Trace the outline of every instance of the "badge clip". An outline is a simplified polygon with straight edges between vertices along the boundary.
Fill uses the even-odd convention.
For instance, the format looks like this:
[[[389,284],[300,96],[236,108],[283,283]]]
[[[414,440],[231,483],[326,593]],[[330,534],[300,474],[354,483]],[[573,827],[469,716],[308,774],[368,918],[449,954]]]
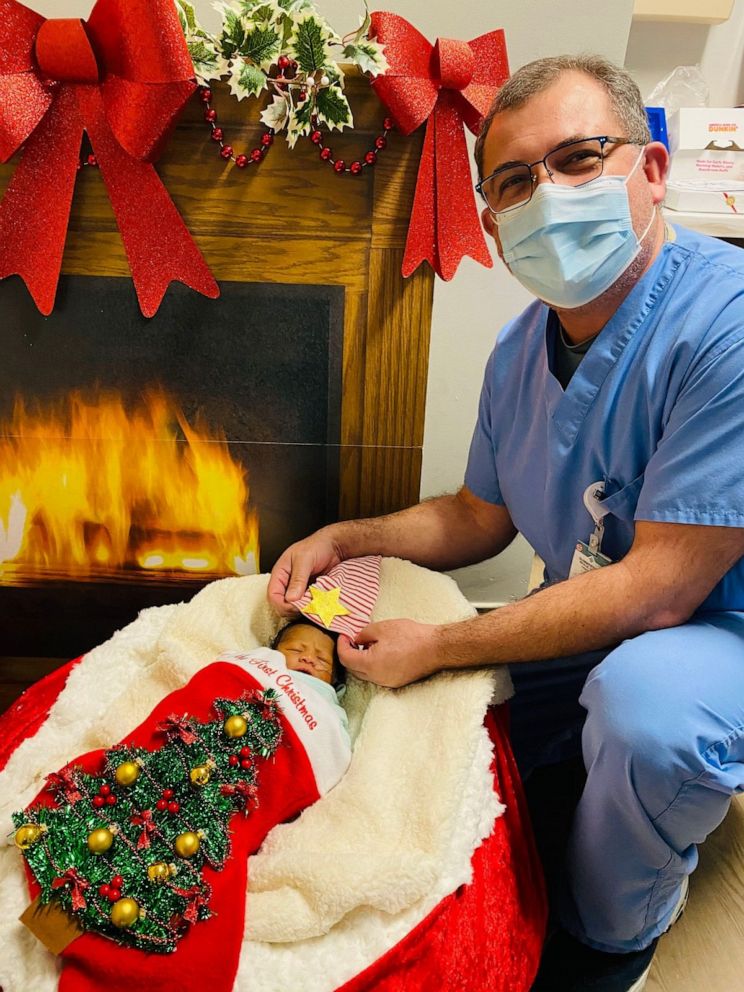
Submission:
[[[592,484],[585,489],[583,496],[583,502],[594,523],[594,530],[587,544],[579,540],[576,545],[569,572],[569,578],[612,564],[612,560],[601,552],[601,545],[604,533],[604,518],[608,513],[602,506],[601,498],[604,494],[604,482],[600,481]]]
[[[595,528],[588,542],[589,549],[596,554],[601,553],[601,544],[604,534],[604,518],[608,512],[602,508],[601,500],[605,490],[603,481],[599,481],[589,485],[584,491],[583,500],[585,507],[594,521]]]

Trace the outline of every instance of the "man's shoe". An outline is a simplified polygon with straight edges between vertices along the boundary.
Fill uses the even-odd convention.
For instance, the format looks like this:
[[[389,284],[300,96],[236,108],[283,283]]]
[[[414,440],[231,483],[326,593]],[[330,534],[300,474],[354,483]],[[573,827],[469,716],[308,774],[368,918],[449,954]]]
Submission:
[[[610,953],[597,950],[582,943],[563,930],[558,930],[547,942],[538,974],[532,987],[532,992],[642,992],[648,977],[658,938],[643,950],[629,953]],[[682,914],[687,901],[688,885],[686,877],[680,889],[680,895],[669,925],[670,928]]]
[[[532,992],[632,992],[640,992],[648,976],[657,941],[641,951],[620,954],[604,952],[588,947],[561,929],[548,942]]]

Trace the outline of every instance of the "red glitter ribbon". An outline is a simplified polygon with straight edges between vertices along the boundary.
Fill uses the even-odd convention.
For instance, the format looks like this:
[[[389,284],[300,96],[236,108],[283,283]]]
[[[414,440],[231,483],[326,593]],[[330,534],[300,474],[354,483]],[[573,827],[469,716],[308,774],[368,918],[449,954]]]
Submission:
[[[142,827],[142,831],[137,841],[137,850],[149,849],[151,843],[150,838],[152,834],[156,833],[158,829],[151,810],[145,810],[131,816],[130,821],[133,825]]]
[[[160,153],[179,113],[195,89],[193,68],[172,0],[97,0],[87,23],[75,18],[48,20],[14,0],[0,0],[0,162],[8,161],[23,145],[24,151],[0,206],[0,278],[20,274],[42,314],[48,315],[54,307],[83,133],[87,132],[121,232],[141,310],[146,317],[154,315],[171,280],[179,280],[212,299],[219,295],[219,287],[151,163]]]
[[[77,912],[86,908],[87,904],[83,893],[90,887],[90,883],[80,875],[74,867],[69,868],[61,875],[52,880],[51,887],[55,891],[66,886],[70,886],[70,891],[73,911]]]
[[[78,779],[73,769],[67,768],[63,768],[58,772],[50,774],[45,779],[48,788],[56,794],[62,796],[64,800],[71,805],[81,800],[84,797],[80,791]]]
[[[190,720],[186,716],[178,717],[172,715],[158,725],[157,729],[170,738],[176,737],[180,739],[184,744],[189,745],[194,743],[199,739],[192,729]]]
[[[372,86],[389,110],[402,134],[410,134],[426,120],[427,125],[402,269],[403,275],[408,277],[422,261],[427,261],[444,280],[452,279],[463,256],[468,255],[489,268],[492,264],[474,200],[469,160],[463,124],[476,134],[498,90],[509,74],[504,32],[496,30],[468,42],[439,38],[433,47],[406,19],[390,12],[374,12],[371,19],[371,34],[383,45],[389,71],[373,80]]]

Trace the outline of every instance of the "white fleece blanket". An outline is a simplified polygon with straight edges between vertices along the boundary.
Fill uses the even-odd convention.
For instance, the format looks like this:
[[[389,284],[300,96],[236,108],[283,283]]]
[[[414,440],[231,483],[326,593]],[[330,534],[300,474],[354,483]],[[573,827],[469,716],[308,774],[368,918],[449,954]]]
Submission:
[[[472,852],[490,832],[502,808],[493,792],[490,772],[491,748],[482,722],[488,705],[511,696],[509,675],[504,671],[445,674],[403,690],[389,691],[352,680],[344,700],[355,748],[350,769],[340,784],[293,823],[276,827],[250,863],[245,942],[235,988],[241,992],[279,992],[302,987],[303,992],[331,992],[375,961],[422,920],[444,897],[470,878]],[[242,651],[269,642],[281,622],[265,601],[266,575],[213,582],[189,603],[147,610],[133,623],[87,655],[74,670],[42,729],[19,747],[0,776],[0,821],[10,826],[10,812],[29,803],[42,786],[45,775],[84,751],[109,745],[137,727],[164,694],[173,690],[224,651]],[[19,855],[13,846],[0,849],[0,984],[5,992],[52,992],[57,986],[57,962],[16,920],[29,901]],[[406,616],[424,622],[454,622],[474,614],[451,579],[396,559],[384,559],[374,621]]]

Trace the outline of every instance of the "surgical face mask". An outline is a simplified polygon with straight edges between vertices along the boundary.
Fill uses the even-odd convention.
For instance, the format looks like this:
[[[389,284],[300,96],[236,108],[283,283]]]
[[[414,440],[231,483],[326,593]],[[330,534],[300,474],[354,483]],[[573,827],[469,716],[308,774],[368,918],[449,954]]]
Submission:
[[[527,204],[512,212],[495,216],[504,260],[513,274],[525,288],[549,305],[567,309],[580,307],[596,299],[616,282],[637,256],[656,215],[655,208],[643,234],[638,239],[633,228],[627,184],[644,155],[642,150],[628,176],[602,176],[580,187],[574,187],[545,183],[540,184]]]

